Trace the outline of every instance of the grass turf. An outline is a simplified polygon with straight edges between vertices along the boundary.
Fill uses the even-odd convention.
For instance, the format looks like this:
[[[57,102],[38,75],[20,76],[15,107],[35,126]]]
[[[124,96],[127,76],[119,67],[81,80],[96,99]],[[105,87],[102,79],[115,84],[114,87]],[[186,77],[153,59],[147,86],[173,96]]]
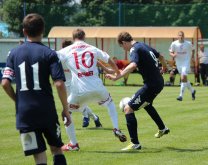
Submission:
[[[184,101],[178,102],[176,99],[179,93],[179,87],[165,87],[159,96],[154,100],[154,105],[161,116],[165,123],[170,128],[171,133],[159,139],[154,138],[154,134],[157,132],[157,128],[146,112],[142,109],[135,113],[138,120],[139,135],[139,139],[143,148],[141,151],[127,152],[122,152],[120,149],[128,145],[128,142],[122,143],[117,139],[114,136],[112,132],[112,126],[110,118],[106,109],[96,104],[89,104],[90,108],[99,116],[104,128],[96,129],[92,120],[88,128],[82,128],[82,117],[81,113],[74,113],[73,116],[75,124],[78,141],[81,149],[77,152],[69,152],[65,153],[66,158],[69,165],[92,165],[96,164],[103,165],[117,164],[124,165],[128,164],[135,165],[139,164],[146,165],[158,164],[169,165],[182,165],[186,164],[190,165],[201,164],[208,164],[208,139],[207,120],[208,113],[207,109],[208,87],[195,87],[197,92],[195,101],[191,101],[191,96],[188,90],[185,91]],[[13,102],[7,97],[2,88],[0,88],[0,103],[1,107],[0,116],[0,137],[1,141],[0,154],[0,165],[23,165],[34,164],[33,157],[24,157],[20,141],[19,133],[15,128],[15,111]],[[130,86],[126,87],[122,86],[107,86],[108,90],[111,94],[117,107],[119,119],[120,128],[127,136],[129,142],[129,137],[126,125],[124,114],[118,109],[118,105],[121,98],[132,95],[139,87]],[[60,117],[61,109],[60,101],[58,101],[56,90],[54,89],[55,98],[59,115]],[[62,126],[62,138],[64,142],[68,141],[62,121],[60,119]],[[52,157],[48,148],[47,152],[48,160],[48,164],[52,164]]]

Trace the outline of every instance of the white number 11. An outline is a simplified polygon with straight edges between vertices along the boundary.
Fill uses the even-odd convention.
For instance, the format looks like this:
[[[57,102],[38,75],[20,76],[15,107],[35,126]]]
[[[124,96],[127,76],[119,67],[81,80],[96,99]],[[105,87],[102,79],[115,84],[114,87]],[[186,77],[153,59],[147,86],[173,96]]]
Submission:
[[[21,87],[20,91],[25,91],[29,90],[27,86],[26,76],[25,63],[24,61],[23,64],[22,62],[19,66],[20,70],[21,83]],[[32,65],[33,71],[33,78],[34,86],[33,90],[41,90],[41,89],[39,85],[39,77],[38,75],[39,67],[38,63],[36,63]]]

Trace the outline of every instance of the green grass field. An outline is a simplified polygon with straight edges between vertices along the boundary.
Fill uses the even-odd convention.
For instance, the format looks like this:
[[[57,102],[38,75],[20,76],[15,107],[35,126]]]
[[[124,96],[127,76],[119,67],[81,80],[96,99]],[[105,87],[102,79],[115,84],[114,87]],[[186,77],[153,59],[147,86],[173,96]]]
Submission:
[[[165,87],[161,94],[155,100],[154,105],[166,124],[170,128],[171,133],[159,139],[154,138],[154,135],[157,131],[157,127],[143,109],[136,112],[137,120],[138,118],[139,137],[142,147],[143,147],[141,151],[131,152],[122,152],[120,149],[128,145],[128,142],[122,143],[113,135],[111,122],[106,109],[95,104],[90,104],[90,106],[96,114],[98,114],[103,125],[103,128],[98,129],[94,128],[94,122],[92,121],[87,129],[82,129],[82,117],[80,113],[73,113],[78,141],[81,149],[77,152],[69,152],[65,153],[69,165],[129,165],[199,165],[208,164],[208,131],[207,127],[208,115],[208,87],[195,87],[197,92],[195,101],[191,101],[191,96],[188,90],[186,90],[183,102],[178,102],[176,99],[179,93],[179,87]],[[0,88],[0,139],[1,143],[0,148],[0,165],[27,165],[34,164],[33,157],[24,157],[18,131],[15,128],[15,114],[14,103],[7,97],[2,88]],[[113,98],[118,110],[120,128],[128,135],[128,132],[126,127],[124,114],[118,109],[118,105],[121,98],[132,95],[139,87],[130,86],[126,87],[120,86],[109,86],[107,87]],[[54,89],[55,98],[57,102],[57,105],[59,116],[61,111],[61,106],[58,100],[56,91]],[[64,142],[68,141],[63,124],[61,121],[62,127],[62,137]],[[52,157],[49,150],[47,150],[48,164],[52,164]]]

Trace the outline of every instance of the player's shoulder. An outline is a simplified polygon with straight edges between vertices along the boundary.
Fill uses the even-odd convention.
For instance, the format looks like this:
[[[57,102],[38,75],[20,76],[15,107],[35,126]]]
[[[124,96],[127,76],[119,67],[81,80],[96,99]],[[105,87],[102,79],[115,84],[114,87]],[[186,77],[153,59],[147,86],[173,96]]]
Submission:
[[[56,52],[58,56],[61,60],[61,61],[65,61],[67,59],[74,57],[73,53],[76,52],[77,52],[78,49],[77,48],[75,44],[71,44],[73,45],[70,45],[57,51]]]
[[[172,45],[176,45],[179,44],[179,40],[176,40],[172,42]]]
[[[88,49],[98,51],[102,51],[102,50],[90,44],[86,43],[85,42],[86,49]]]
[[[13,48],[8,52],[7,56],[11,56],[10,57],[14,55],[19,53],[20,51],[25,49],[24,46],[25,45],[17,45],[17,46]]]
[[[143,46],[144,43],[139,42],[135,42],[131,48],[130,51],[130,53],[132,53],[137,50],[143,48],[144,44]]]
[[[192,45],[191,41],[185,40],[184,42],[189,45]]]
[[[26,42],[18,47],[21,49],[27,49],[31,51],[38,51],[42,50],[40,51],[44,52],[44,54],[50,54],[55,52],[56,51],[52,49],[41,42]]]

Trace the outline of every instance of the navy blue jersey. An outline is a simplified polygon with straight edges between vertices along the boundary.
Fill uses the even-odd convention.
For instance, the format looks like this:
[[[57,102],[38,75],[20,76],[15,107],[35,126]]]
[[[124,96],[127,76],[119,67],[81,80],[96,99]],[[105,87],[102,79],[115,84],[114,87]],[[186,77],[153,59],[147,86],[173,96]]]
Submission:
[[[139,72],[142,76],[145,84],[147,84],[149,87],[162,86],[164,85],[164,81],[159,69],[158,65],[158,61],[159,53],[154,49],[143,43],[136,42],[133,46],[130,51],[130,56],[131,62],[132,62],[136,63],[139,70]]]
[[[6,66],[3,77],[11,80],[14,76],[16,80],[16,125],[18,129],[25,128],[41,128],[45,126],[49,126],[52,121],[57,121],[57,115],[51,85],[49,80],[51,74],[52,80],[61,80],[65,81],[65,78],[62,66],[57,56],[56,52],[47,47],[39,42],[25,42],[25,43],[12,50],[11,51],[8,57]]]

